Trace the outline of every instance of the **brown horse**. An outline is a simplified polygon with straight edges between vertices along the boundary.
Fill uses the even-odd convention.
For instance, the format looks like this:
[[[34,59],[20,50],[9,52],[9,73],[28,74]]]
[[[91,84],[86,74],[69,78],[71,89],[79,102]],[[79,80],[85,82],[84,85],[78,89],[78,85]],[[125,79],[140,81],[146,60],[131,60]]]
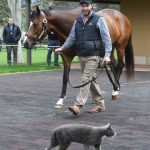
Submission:
[[[105,9],[103,10],[97,12],[97,13],[105,18],[108,26],[113,46],[113,48],[111,56],[111,61],[113,62],[117,78],[119,80],[121,74],[124,66],[124,62],[123,59],[125,55],[125,64],[127,75],[127,77],[132,78],[132,77],[134,73],[134,57],[131,38],[131,24],[128,18],[120,12],[116,10],[110,9]],[[50,30],[54,32],[58,36],[60,41],[64,42],[66,39],[70,31],[74,21],[78,15],[82,12],[78,9],[71,10],[73,9],[68,10],[62,9],[64,10],[56,9],[42,10],[42,11],[37,7],[35,11],[33,11],[30,17],[31,21],[31,23],[27,33],[27,38],[24,45],[27,48],[33,48],[37,41],[41,41],[46,35],[46,30]],[[63,104],[63,99],[65,98],[66,94],[67,85],[68,79],[67,70],[69,70],[73,59],[76,54],[76,49],[74,46],[64,51],[63,51],[61,55],[64,61],[63,62],[64,66],[63,83],[61,96],[59,100],[56,104],[64,105]],[[115,82],[117,89],[113,89],[112,96],[113,97],[118,97],[119,93],[119,86],[117,82]],[[114,58],[114,49],[116,49],[117,55],[118,61],[117,59],[117,63]]]

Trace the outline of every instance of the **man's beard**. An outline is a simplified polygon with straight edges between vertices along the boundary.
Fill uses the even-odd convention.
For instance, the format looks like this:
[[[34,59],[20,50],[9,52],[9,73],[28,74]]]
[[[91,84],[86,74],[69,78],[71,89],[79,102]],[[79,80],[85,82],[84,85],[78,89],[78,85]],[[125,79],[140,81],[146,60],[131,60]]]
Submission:
[[[83,16],[89,16],[90,12],[91,11],[82,11]]]

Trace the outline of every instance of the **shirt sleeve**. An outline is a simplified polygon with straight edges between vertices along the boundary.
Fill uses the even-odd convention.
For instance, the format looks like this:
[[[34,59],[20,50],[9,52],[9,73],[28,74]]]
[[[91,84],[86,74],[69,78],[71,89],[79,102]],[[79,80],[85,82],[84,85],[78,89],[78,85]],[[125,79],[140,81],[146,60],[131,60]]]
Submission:
[[[103,44],[104,42],[105,50],[105,57],[110,57],[110,56],[112,49],[112,43],[109,32],[107,24],[104,18],[105,17],[100,17],[100,18],[97,23],[97,27],[99,28],[102,40]]]
[[[73,24],[72,28],[68,37],[65,42],[61,47],[62,50],[64,50],[74,45],[76,41],[75,34],[75,27],[76,19]]]

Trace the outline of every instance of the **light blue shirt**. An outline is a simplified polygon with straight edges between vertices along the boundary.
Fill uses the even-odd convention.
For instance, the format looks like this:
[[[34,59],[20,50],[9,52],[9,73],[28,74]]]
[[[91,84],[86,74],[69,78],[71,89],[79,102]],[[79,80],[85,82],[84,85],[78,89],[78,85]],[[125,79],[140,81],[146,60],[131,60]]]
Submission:
[[[110,57],[110,56],[112,49],[112,44],[109,32],[106,21],[105,21],[104,17],[100,17],[96,25],[100,32],[102,40],[104,44],[105,48],[105,57]],[[65,42],[61,47],[62,50],[64,50],[74,45],[76,41],[75,33],[75,29],[76,19],[73,24],[72,28],[68,37]]]

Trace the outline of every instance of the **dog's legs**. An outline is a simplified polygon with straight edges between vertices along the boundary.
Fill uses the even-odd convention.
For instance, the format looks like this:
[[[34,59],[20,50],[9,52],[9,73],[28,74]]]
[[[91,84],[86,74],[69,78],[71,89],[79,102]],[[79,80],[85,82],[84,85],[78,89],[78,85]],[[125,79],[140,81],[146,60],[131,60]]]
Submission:
[[[59,145],[59,150],[67,150],[68,146],[69,148],[70,143],[66,143],[64,144],[65,143]]]
[[[95,150],[101,150],[101,148],[100,144],[96,144],[95,146],[94,144]]]
[[[87,145],[84,145],[84,150],[89,150],[89,147],[91,146]]]

